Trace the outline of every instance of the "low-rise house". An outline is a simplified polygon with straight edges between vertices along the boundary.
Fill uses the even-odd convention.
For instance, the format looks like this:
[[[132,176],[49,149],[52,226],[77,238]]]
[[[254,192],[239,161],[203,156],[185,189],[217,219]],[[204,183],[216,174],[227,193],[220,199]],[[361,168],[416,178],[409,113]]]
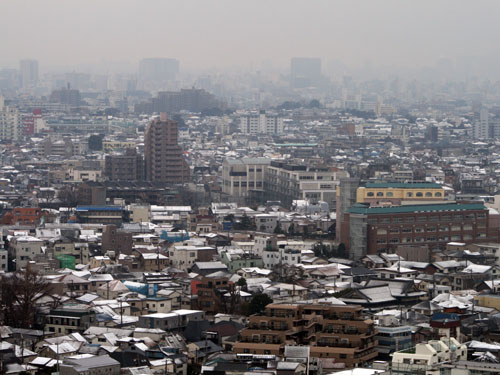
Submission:
[[[115,375],[120,375],[120,363],[107,355],[101,356],[94,356],[86,358],[80,358],[72,359],[66,358],[60,366],[59,374],[63,375],[100,375],[104,374]]]
[[[467,346],[458,342],[454,337],[449,338],[442,338],[439,340],[434,340],[424,343],[418,343],[415,347],[396,352],[392,355],[392,374],[406,374],[410,372],[438,370],[440,365],[445,362],[467,360]]]
[[[46,318],[46,324],[45,329],[57,335],[63,335],[70,334],[74,332],[78,332],[82,333],[86,330],[93,324],[95,324],[96,320],[94,311],[89,306],[83,305],[64,305],[56,309],[52,309]]]
[[[203,311],[195,310],[176,310],[169,313],[156,313],[143,315],[139,317],[138,326],[144,328],[159,328],[163,330],[179,330],[185,328],[189,321],[199,321],[205,319],[205,314]]]

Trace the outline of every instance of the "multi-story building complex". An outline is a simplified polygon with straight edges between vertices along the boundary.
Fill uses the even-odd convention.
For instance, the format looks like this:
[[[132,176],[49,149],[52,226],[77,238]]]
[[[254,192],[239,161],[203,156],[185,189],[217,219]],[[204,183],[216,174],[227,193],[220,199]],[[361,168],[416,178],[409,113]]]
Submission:
[[[233,198],[248,198],[252,194],[256,196],[264,194],[264,183],[266,168],[270,164],[271,160],[267,158],[243,158],[241,159],[226,159],[223,163],[223,169],[222,173],[223,185],[222,189],[223,193],[230,195]]]
[[[498,230],[489,232],[489,211],[482,203],[463,203],[450,202],[444,203],[370,207],[368,204],[356,204],[346,211],[341,228],[342,232],[341,237],[349,250],[350,259],[359,259],[367,254],[377,254],[383,252],[394,252],[397,246],[401,244],[412,244],[427,245],[431,250],[442,249],[446,248],[446,244],[451,241],[463,242],[467,243],[490,240],[489,235],[493,236],[494,240],[498,240]]]
[[[81,103],[81,98],[80,91],[75,89],[71,89],[70,87],[53,90],[50,96],[50,101],[54,103],[58,103],[67,105],[75,107],[79,106]]]
[[[221,106],[221,104],[214,95],[202,89],[182,89],[179,91],[175,91],[159,92],[157,97],[152,99],[148,102],[136,104],[134,108],[136,113],[155,113],[168,112],[166,113],[178,112],[182,110],[186,110],[194,112],[199,112],[203,110],[210,109]]]
[[[22,123],[21,136],[30,136],[34,134],[37,134],[41,132],[46,129],[45,122],[43,118],[41,109],[35,109],[30,113],[22,113]]]
[[[145,162],[146,178],[148,181],[168,183],[184,183],[189,181],[190,177],[190,169],[184,157],[183,150],[178,144],[178,127],[176,121],[167,119],[166,113],[161,113],[160,118],[151,121],[146,128],[145,137]]]
[[[265,171],[265,198],[268,200],[276,200],[280,201],[284,204],[289,205],[295,200],[324,201],[328,203],[330,207],[335,207],[336,197],[336,190],[340,177],[346,177],[347,173],[344,171],[336,171],[329,167],[325,166],[310,166],[302,164],[298,164],[282,161],[272,161]]]
[[[358,306],[310,304],[268,304],[263,315],[254,315],[249,318],[249,327],[240,332],[241,340],[234,345],[234,352],[241,353],[283,355],[285,345],[310,345],[310,357],[315,358],[328,359],[340,363],[345,363],[345,367],[352,367],[374,359],[378,354],[376,349],[377,343],[375,338],[376,332],[373,321],[365,318],[362,314],[362,308]]]
[[[22,116],[16,107],[5,106],[4,98],[0,95],[0,140],[6,140],[13,141],[17,140],[21,137],[22,133]]]
[[[112,155],[106,155],[105,162],[105,175],[109,180],[122,181],[135,181],[144,179],[144,160],[142,156],[136,152],[135,148],[131,149],[127,149],[124,154]]]
[[[284,129],[283,120],[281,116],[274,114],[267,114],[263,110],[259,112],[253,112],[244,114],[240,118],[240,131],[244,134],[248,134],[252,135],[259,134],[282,134]]]
[[[37,152],[41,157],[58,156],[62,158],[70,158],[73,154],[73,143],[71,139],[66,137],[57,137],[49,136],[42,140],[37,146]]]

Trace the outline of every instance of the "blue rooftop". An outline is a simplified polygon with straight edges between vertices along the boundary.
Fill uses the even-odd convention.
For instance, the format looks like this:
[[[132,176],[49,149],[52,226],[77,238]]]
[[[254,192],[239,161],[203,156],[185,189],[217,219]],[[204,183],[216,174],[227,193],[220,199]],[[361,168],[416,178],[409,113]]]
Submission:
[[[120,206],[116,206],[108,205],[110,206],[104,205],[99,206],[97,205],[91,205],[87,206],[77,206],[76,211],[122,211],[122,207]]]

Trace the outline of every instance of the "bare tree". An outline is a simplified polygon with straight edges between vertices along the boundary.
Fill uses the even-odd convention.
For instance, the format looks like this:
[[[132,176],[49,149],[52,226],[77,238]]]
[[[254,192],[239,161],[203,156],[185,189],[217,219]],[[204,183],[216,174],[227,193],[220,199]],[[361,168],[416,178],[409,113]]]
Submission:
[[[1,292],[0,304],[2,316],[1,317],[4,325],[8,325],[13,327],[30,328],[35,324],[35,317],[37,309],[37,303],[46,297],[51,295],[52,287],[48,281],[35,271],[29,269],[25,271],[20,271],[3,275],[0,280]]]
[[[58,193],[58,197],[62,204],[63,205],[67,207],[73,207],[77,205],[78,201],[78,197],[77,190],[73,187],[69,185],[67,185],[60,189]]]

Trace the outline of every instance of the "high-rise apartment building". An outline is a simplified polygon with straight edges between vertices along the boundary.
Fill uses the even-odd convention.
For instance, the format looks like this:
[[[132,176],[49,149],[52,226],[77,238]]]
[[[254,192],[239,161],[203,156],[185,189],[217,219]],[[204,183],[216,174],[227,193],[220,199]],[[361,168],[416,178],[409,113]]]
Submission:
[[[477,139],[485,139],[489,138],[489,113],[487,108],[481,108],[480,112],[479,113],[479,117],[475,122],[473,126],[474,138]]]
[[[17,108],[13,107],[5,106],[4,102],[4,98],[0,96],[0,140],[8,140],[13,141],[18,140],[21,135],[22,125],[22,116],[19,112]]]
[[[282,134],[284,129],[283,120],[281,116],[274,114],[267,114],[264,110],[259,112],[253,112],[244,114],[240,118],[240,131],[245,134],[249,134],[253,135],[258,134]]]
[[[167,114],[162,112],[159,119],[152,120],[147,126],[145,134],[145,161],[146,179],[153,182],[180,183],[188,182],[190,178],[190,171],[189,166],[184,157],[182,148],[178,144],[178,125],[176,121],[167,118]]]
[[[21,82],[23,89],[31,86],[35,86],[38,82],[39,75],[38,70],[38,60],[25,59],[20,61],[20,70]]]
[[[316,58],[294,57],[291,61],[291,87],[296,88],[303,88],[311,86],[317,86],[321,81],[321,58]]]

